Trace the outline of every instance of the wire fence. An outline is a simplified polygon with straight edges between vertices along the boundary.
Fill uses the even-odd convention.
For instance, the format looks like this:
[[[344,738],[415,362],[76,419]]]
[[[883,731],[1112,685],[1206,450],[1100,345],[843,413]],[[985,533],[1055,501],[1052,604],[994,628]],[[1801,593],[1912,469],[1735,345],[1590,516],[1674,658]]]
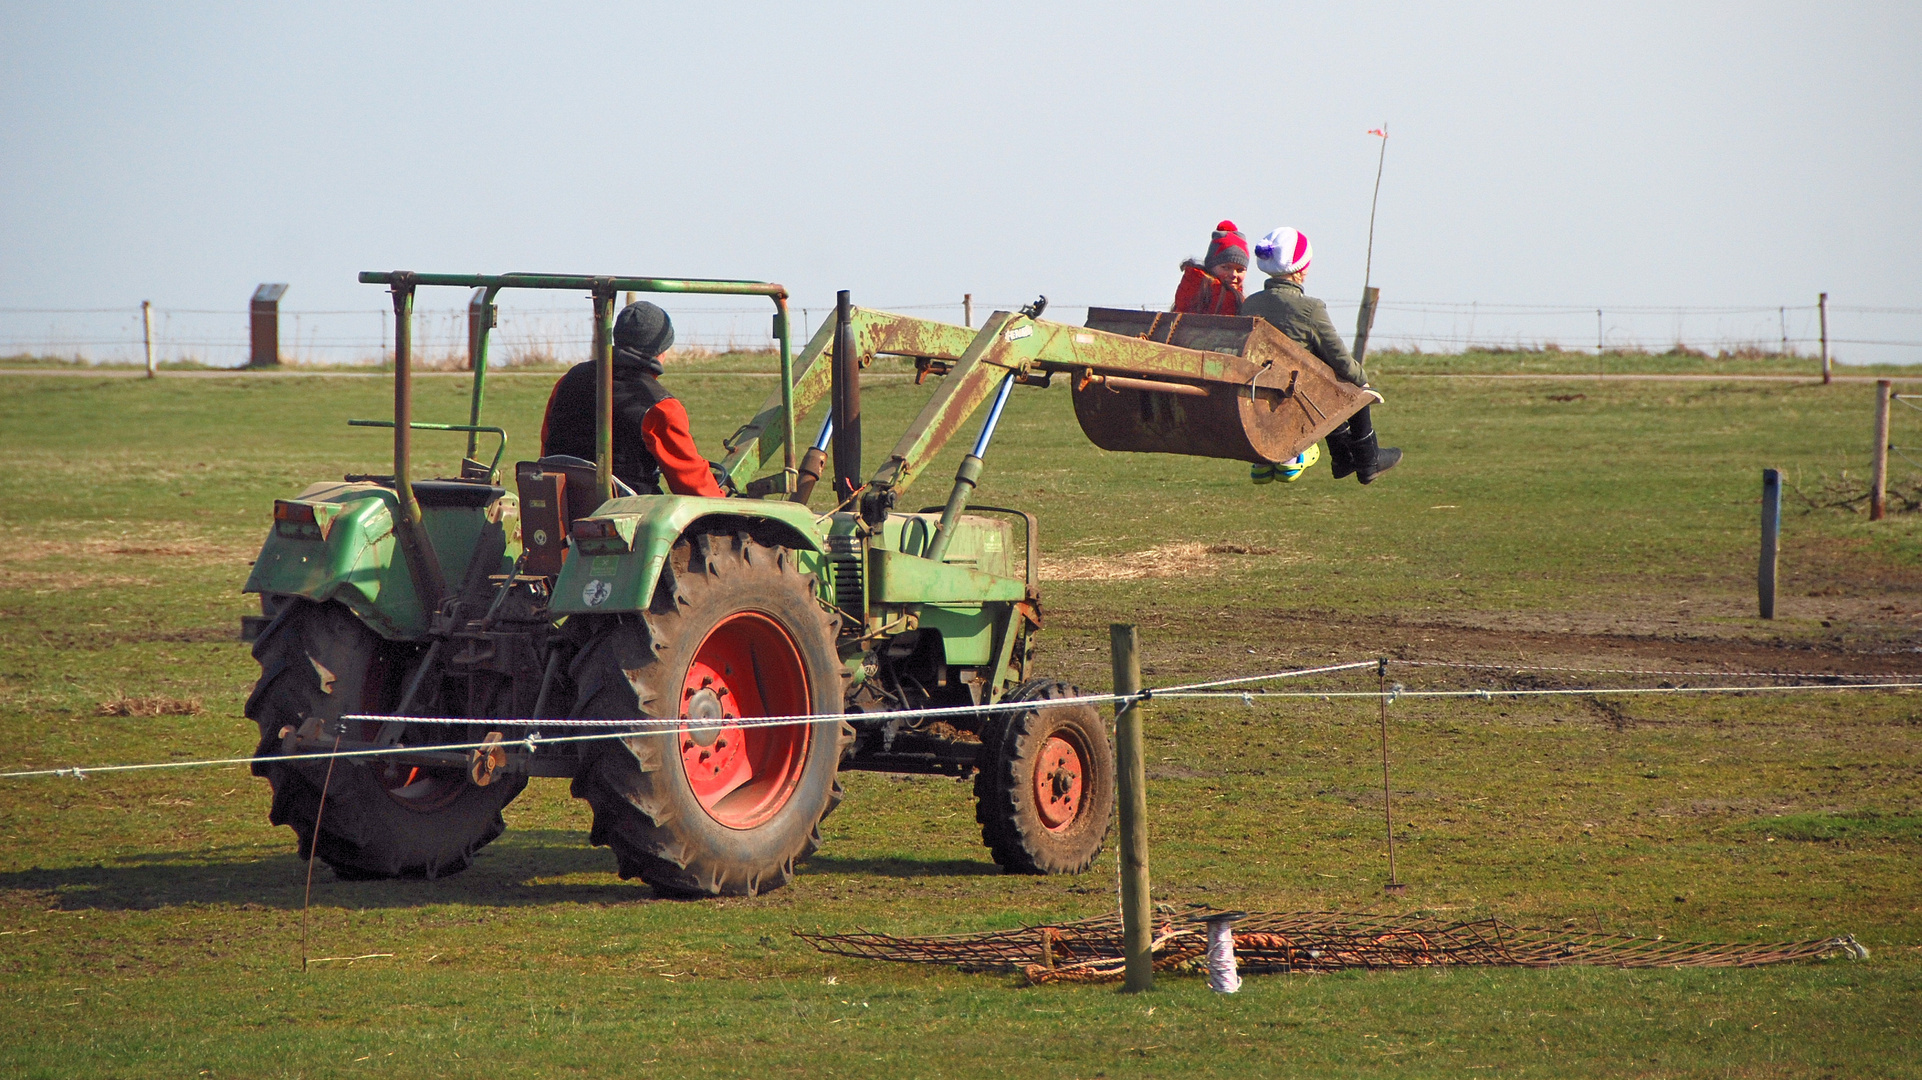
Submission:
[[[1900,673],[1860,674],[1558,667],[1456,663],[1378,658],[1149,688],[1132,694],[1107,693],[1046,700],[1045,708],[1093,705],[1120,708],[1143,701],[1192,699],[1238,701],[1246,707],[1295,699],[1380,699],[1384,707],[1405,699],[1479,699],[1545,697],[1661,696],[1897,692],[1922,689],[1922,676]],[[451,739],[271,755],[38,768],[0,772],[0,781],[58,777],[81,779],[97,774],[314,762],[413,755],[423,752],[487,752],[509,748],[536,755],[542,748],[655,735],[691,726],[686,718],[490,718],[346,714],[337,723],[386,722],[398,728],[461,730],[477,725],[494,729],[492,737],[479,740]],[[1460,688],[1409,688],[1386,677],[1394,667],[1453,669],[1466,672],[1504,672],[1503,685]],[[1034,710],[1038,703],[1027,701],[858,713],[863,723],[941,719]],[[1529,673],[1544,672],[1664,679],[1656,686],[1608,685],[1552,687],[1508,685]],[[850,714],[818,713],[730,718],[713,726],[746,728],[846,721]],[[1376,689],[1272,689],[1262,684],[1352,676],[1371,673],[1381,680]]]
[[[1820,356],[1822,311],[1817,304],[1679,306],[1398,301],[1390,298],[1381,303],[1371,337],[1371,350],[1450,354],[1482,350],[1663,353],[1678,351],[1738,357]],[[143,309],[133,306],[104,308],[0,308],[0,357],[38,357],[88,364],[145,364]],[[281,310],[280,354],[284,362],[307,365],[376,365],[391,359],[393,313],[386,306],[344,310]],[[593,331],[589,306],[517,306],[502,302],[490,354],[496,365],[565,364],[587,359]],[[249,310],[154,308],[154,347],[158,363],[237,368],[250,360]],[[1856,364],[1922,362],[1922,307],[1829,304],[1827,341],[1835,359]],[[681,296],[668,310],[676,322],[677,346],[684,351],[716,353],[771,350],[771,305],[743,305],[734,297],[713,305]],[[460,367],[467,363],[468,312],[461,308],[419,308],[414,315],[414,349],[423,366]],[[964,322],[969,306],[958,302],[874,303],[874,308]],[[801,341],[832,316],[832,305],[793,307]],[[1084,322],[1088,303],[1056,301],[1048,309],[1053,319]],[[1027,298],[972,303],[975,325],[993,310],[1016,310]],[[1331,300],[1330,307],[1344,335],[1353,326],[1358,304]],[[1164,301],[1096,305],[1161,310]]]

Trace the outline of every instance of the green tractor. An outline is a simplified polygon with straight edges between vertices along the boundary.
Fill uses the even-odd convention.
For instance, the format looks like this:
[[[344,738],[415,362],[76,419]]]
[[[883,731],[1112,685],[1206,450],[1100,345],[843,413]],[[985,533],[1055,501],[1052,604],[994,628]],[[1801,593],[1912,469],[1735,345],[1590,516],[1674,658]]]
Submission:
[[[1028,512],[969,503],[1009,391],[1069,378],[1082,430],[1104,448],[1274,462],[1296,455],[1371,400],[1263,322],[1095,308],[1083,328],[1041,320],[1045,300],[1018,313],[996,312],[977,330],[839,304],[836,318],[793,355],[783,287],[759,282],[516,274],[487,276],[391,272],[359,276],[390,288],[396,314],[394,419],[348,422],[394,429],[392,474],[353,474],[282,500],[244,591],[260,594],[262,614],[243,621],[262,673],[245,709],[261,734],[256,771],[273,785],[271,817],[344,878],[434,877],[460,871],[505,828],[502,811],[533,777],[567,777],[593,810],[592,843],[613,848],[619,873],[671,896],[753,895],[783,885],[819,843],[819,823],[842,799],[841,768],[974,776],[981,833],[996,862],[1013,873],[1080,873],[1103,845],[1115,796],[1114,763],[1102,717],[1069,686],[1031,670],[1031,637],[1040,627],[1037,520]],[[772,300],[781,385],[725,445],[726,499],[631,493],[612,474],[612,319],[618,292],[759,295]],[[505,288],[586,292],[593,298],[598,386],[597,458],[520,461],[508,491],[499,460],[479,461],[479,437],[506,433],[481,424],[493,301]],[[484,289],[468,424],[413,421],[409,321],[418,287]],[[934,393],[881,468],[861,477],[859,371],[881,355],[909,359]],[[901,501],[924,467],[983,405],[989,411],[943,505],[910,510]],[[468,451],[457,476],[416,480],[409,467],[415,430],[464,432]],[[831,399],[818,439],[797,455],[796,420]],[[825,511],[807,505],[818,480],[832,479]]]

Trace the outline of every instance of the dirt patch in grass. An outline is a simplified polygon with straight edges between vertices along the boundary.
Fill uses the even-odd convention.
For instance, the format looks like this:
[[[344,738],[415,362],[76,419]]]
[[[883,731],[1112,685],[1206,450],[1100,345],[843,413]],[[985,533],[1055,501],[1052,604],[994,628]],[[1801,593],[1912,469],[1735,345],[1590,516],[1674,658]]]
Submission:
[[[36,534],[40,530],[10,530],[0,538],[0,588],[40,593],[59,592],[82,588],[113,588],[157,585],[164,576],[137,572],[153,567],[147,560],[166,560],[171,568],[218,566],[244,567],[258,551],[257,544],[222,543],[176,524],[152,523],[78,522],[65,525],[59,538]]]
[[[1385,655],[1392,659],[1494,666],[1395,670],[1394,678],[1425,688],[1465,688],[1507,683],[1549,689],[1617,681],[1588,672],[1624,669],[1684,673],[1695,677],[1742,671],[1787,672],[1834,677],[1882,674],[1922,675],[1922,656],[1902,637],[1851,636],[1812,641],[1731,626],[1713,637],[1697,625],[1685,634],[1669,628],[1638,629],[1601,618],[1577,627],[1568,620],[1542,620],[1542,625],[1492,612],[1483,626],[1464,618],[1358,617],[1320,611],[1290,612],[1241,608],[1207,621],[1148,609],[1063,611],[1050,627],[1059,641],[1071,634],[1098,632],[1100,637],[1080,651],[1064,647],[1049,660],[1065,675],[1093,685],[1106,677],[1106,628],[1108,621],[1135,621],[1153,647],[1149,655],[1159,681],[1248,673]],[[1618,728],[1641,722],[1640,709],[1617,703],[1618,717],[1603,712],[1598,718]],[[1583,671],[1541,670],[1555,667],[1577,668]]]
[[[1304,557],[1272,547],[1234,543],[1177,542],[1157,546],[1141,551],[1111,556],[1042,557],[1039,561],[1039,577],[1045,581],[1107,581],[1214,576],[1236,567],[1235,556],[1262,556],[1277,564],[1285,565],[1301,561]]]
[[[159,584],[158,579],[132,575],[77,572],[43,572],[21,571],[0,567],[0,590],[15,590],[38,594],[45,594],[82,589],[104,589],[134,586],[151,586]]]
[[[81,560],[90,563],[131,558],[154,558],[185,559],[196,565],[233,565],[236,561],[243,563],[258,551],[258,545],[225,544],[171,525],[143,525],[114,535],[68,536],[55,539],[12,533],[0,547],[0,566],[29,564],[59,557]]]

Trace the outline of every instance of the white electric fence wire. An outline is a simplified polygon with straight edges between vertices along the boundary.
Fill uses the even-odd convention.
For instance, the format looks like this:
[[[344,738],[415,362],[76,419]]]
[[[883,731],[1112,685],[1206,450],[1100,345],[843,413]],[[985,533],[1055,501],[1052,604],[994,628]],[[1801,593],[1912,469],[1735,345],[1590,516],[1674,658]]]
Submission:
[[[371,714],[347,714],[336,722],[363,721],[410,724],[483,725],[491,727],[580,726],[617,728],[578,735],[544,736],[537,731],[509,741],[400,745],[311,753],[42,769],[0,772],[0,779],[55,777],[83,779],[90,774],[315,761],[518,747],[535,754],[539,747],[642,736],[680,727],[756,727],[846,720],[857,715],[866,721],[1023,711],[1037,707],[1037,702],[1005,702],[987,706],[959,706],[852,714],[843,713],[741,718],[690,724],[688,718],[643,718],[608,720],[418,717]],[[1379,698],[1382,691],[1324,691],[1220,690],[1211,688],[1380,667],[1380,659],[1142,690],[1138,695],[1092,694],[1046,701],[1045,707],[1095,704],[1115,706],[1158,698],[1234,698],[1252,706],[1256,699],[1333,698]],[[1863,682],[1798,686],[1715,686],[1705,687],[1522,689],[1410,691],[1395,683],[1387,694],[1390,702],[1402,698],[1473,698],[1636,694],[1771,693],[1822,691],[1920,689],[1922,682]],[[1771,677],[1830,678],[1819,674],[1780,674]],[[1392,664],[1441,664],[1437,662],[1387,661]],[[1559,670],[1604,672],[1618,669],[1566,669]],[[1900,676],[1853,676],[1857,678],[1904,678]],[[1720,673],[1740,677],[1757,673]]]
[[[1390,659],[1390,666],[1435,667],[1478,670],[1513,671],[1547,671],[1586,674],[1606,674],[1732,678],[1768,678],[1874,680],[1898,680],[1912,677],[1899,674],[1831,674],[1816,672],[1781,672],[1603,668],[1523,664],[1502,664]]]
[[[1156,696],[1191,692],[1223,686],[1239,685],[1285,678],[1293,678],[1378,667],[1380,660],[1369,660],[1252,676],[1240,677],[1186,684],[1146,691],[1147,695]]]
[[[616,728],[620,730],[581,735],[543,737],[538,731],[510,742],[437,743],[421,746],[396,746],[318,753],[44,769],[0,773],[0,780],[51,776],[84,779],[88,774],[326,760],[348,757],[372,757],[524,746],[531,755],[539,746],[616,739],[650,734],[687,725],[687,718],[639,718],[608,720],[540,718],[516,722],[511,718],[458,718],[408,717],[372,714],[347,714],[336,722],[377,721],[385,723],[483,725],[502,727],[563,726]],[[1033,702],[1004,702],[985,706],[960,706],[850,714],[813,714],[743,718],[693,727],[724,726],[756,727],[846,719],[856,715],[868,720],[881,720],[1024,711],[1036,707]],[[1088,704],[1124,705],[1132,700],[1149,700],[1157,691],[1148,689],[1135,696],[1099,694],[1048,700],[1047,707]],[[1360,663],[1266,674],[1226,682],[1262,681],[1305,676],[1358,667],[1375,666],[1376,660]],[[1221,684],[1211,682],[1192,684],[1195,688]]]
[[[1825,691],[1922,689],[1922,681],[1892,683],[1830,684],[1798,686],[1732,686],[1640,688],[1598,687],[1556,689],[1480,689],[1436,691],[1415,691],[1391,688],[1386,695],[1378,691],[1291,691],[1259,692],[1249,695],[1227,692],[1156,692],[1155,697],[1190,698],[1284,699],[1305,698],[1327,699],[1342,698],[1377,698],[1386,696],[1391,703],[1400,698],[1471,698],[1554,696],[1595,696],[1618,695],[1785,693],[1804,691]]]

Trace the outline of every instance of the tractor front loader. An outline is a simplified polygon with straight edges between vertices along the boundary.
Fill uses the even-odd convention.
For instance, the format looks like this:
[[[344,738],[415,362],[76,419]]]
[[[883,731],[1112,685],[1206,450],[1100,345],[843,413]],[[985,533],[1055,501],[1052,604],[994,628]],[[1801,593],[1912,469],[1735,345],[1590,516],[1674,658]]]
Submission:
[[[782,885],[819,842],[818,822],[841,801],[840,768],[974,775],[982,838],[1006,870],[1071,874],[1091,866],[1108,832],[1115,772],[1104,723],[1090,704],[1048,704],[1079,692],[1030,670],[1030,642],[1041,621],[1035,515],[969,501],[1010,390],[1068,379],[1082,430],[1103,448],[1274,462],[1300,453],[1371,399],[1259,320],[1095,309],[1081,328],[1041,320],[1041,306],[993,314],[979,330],[852,307],[847,301],[797,356],[790,350],[784,289],[775,283],[517,274],[488,276],[362,273],[361,281],[389,286],[397,314],[395,403],[394,428],[394,472],[316,484],[275,504],[275,523],[244,589],[261,595],[262,615],[246,621],[263,672],[246,710],[260,729],[259,772],[273,784],[272,818],[344,877],[433,877],[461,870],[504,829],[502,810],[533,776],[567,777],[593,810],[592,843],[613,848],[619,872],[671,895],[751,895]],[[730,436],[720,468],[736,496],[716,499],[627,491],[612,474],[612,316],[619,291],[759,295],[771,299],[783,379],[756,416]],[[476,453],[479,436],[506,434],[481,424],[492,302],[503,288],[586,291],[594,301],[598,381],[597,461],[555,457],[517,463],[514,494]],[[428,424],[412,420],[409,321],[415,290],[426,285],[485,289],[468,424]],[[934,393],[875,474],[861,476],[859,371],[883,354],[911,359]],[[943,503],[909,510],[902,501],[921,471],[982,405],[989,409]],[[415,480],[410,471],[415,430],[465,432],[469,452],[457,477]],[[814,444],[797,456],[796,422],[831,398]],[[542,744],[541,738],[592,731],[594,721],[633,735]],[[818,480],[832,481],[825,513],[807,505]],[[377,752],[326,760],[271,760],[334,751]],[[754,717],[819,716],[817,720],[757,725]]]

